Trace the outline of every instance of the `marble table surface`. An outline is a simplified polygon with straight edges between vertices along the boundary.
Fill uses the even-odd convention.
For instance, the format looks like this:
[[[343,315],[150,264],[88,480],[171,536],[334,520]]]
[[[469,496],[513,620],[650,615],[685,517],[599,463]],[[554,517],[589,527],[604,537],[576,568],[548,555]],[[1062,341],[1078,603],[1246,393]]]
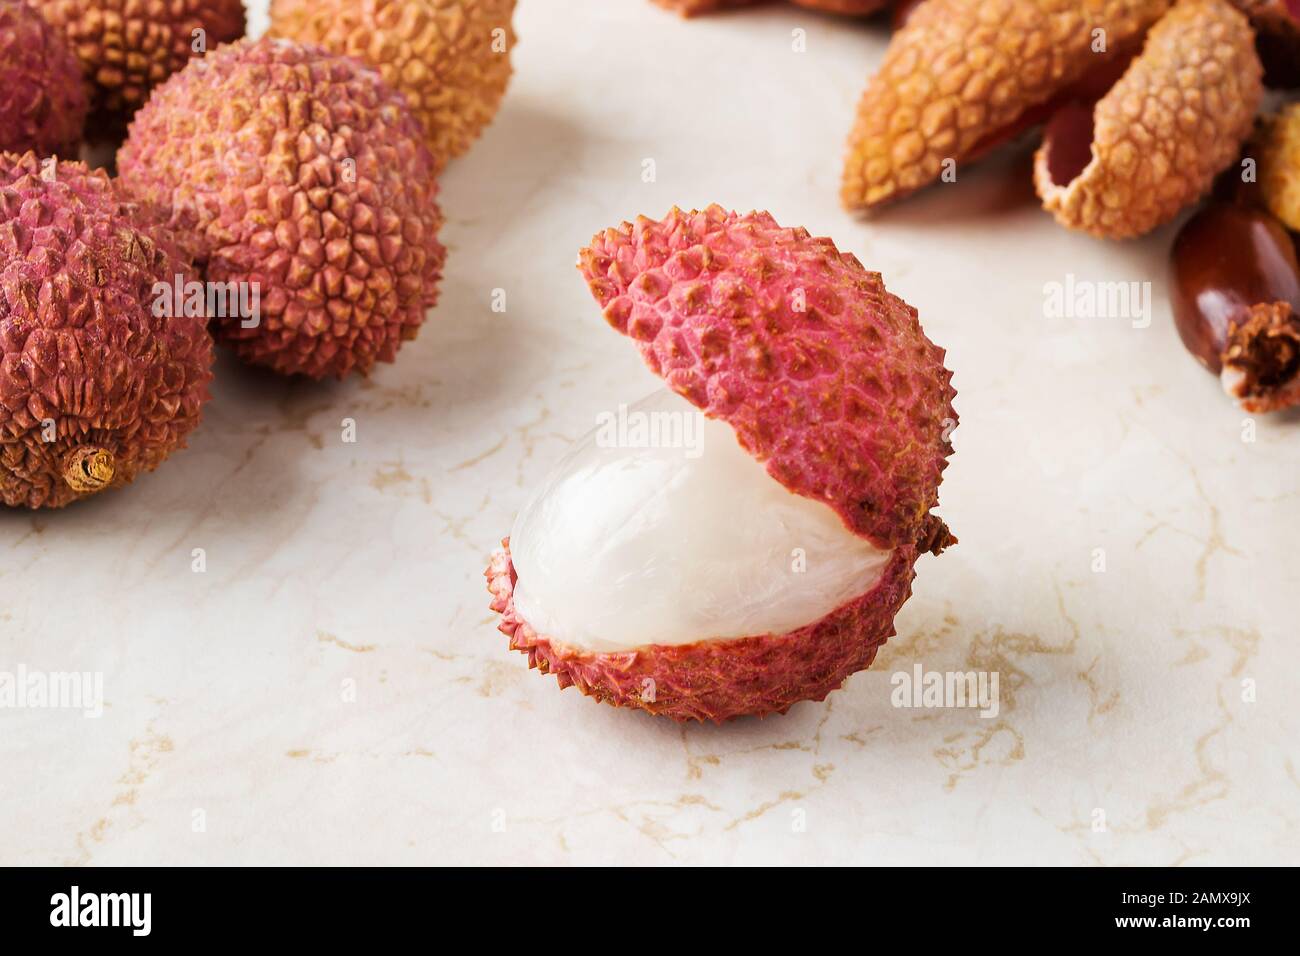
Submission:
[[[836,200],[842,145],[861,86],[887,44],[887,27],[777,6],[685,23],[642,0],[520,0],[514,82],[494,126],[442,181],[449,258],[440,303],[416,340],[367,380],[308,384],[247,370],[223,356],[205,421],[185,451],[131,487],[55,513],[0,512],[0,669],[101,674],[103,710],[0,708],[0,864],[759,864],[1262,864],[1300,859],[1300,558],[1300,416],[1248,419],[1179,346],[1168,309],[1164,268],[1172,229],[1126,244],[1106,244],[1059,229],[1033,199],[1028,149],[1013,150],[868,222],[843,213]],[[962,419],[940,506],[961,544],[919,564],[915,593],[876,664],[821,703],[801,703],[783,717],[687,727],[594,703],[529,669],[495,629],[481,571],[530,489],[598,414],[657,387],[632,346],[606,326],[573,266],[591,234],[623,219],[710,204],[770,210],[781,222],[835,238],[917,307],[929,336],[948,349]],[[1000,710],[895,708],[892,674],[925,670],[997,672]],[[1045,304],[1054,282],[1151,282],[1146,318],[1060,317]],[[265,25],[265,2],[252,3],[254,31]]]

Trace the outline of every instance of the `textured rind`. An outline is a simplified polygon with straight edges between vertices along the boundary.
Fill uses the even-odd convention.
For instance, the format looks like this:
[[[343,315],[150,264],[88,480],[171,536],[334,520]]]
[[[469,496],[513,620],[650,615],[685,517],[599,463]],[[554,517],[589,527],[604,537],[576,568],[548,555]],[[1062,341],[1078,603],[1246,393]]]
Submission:
[[[579,256],[579,267],[610,324],[633,339],[651,369],[706,414],[730,423],[743,447],[765,465],[770,475],[794,493],[823,501],[839,512],[847,527],[883,549],[912,546],[938,551],[950,540],[940,520],[931,512],[950,448],[948,437],[957,422],[950,373],[943,365],[944,352],[924,336],[914,308],[887,292],[879,274],[866,271],[853,255],[839,252],[831,240],[811,237],[807,230],[783,228],[767,213],[735,214],[715,205],[703,211],[672,210],[661,222],[643,217],[597,234]]]
[[[510,54],[516,41],[511,20],[516,0],[307,0],[273,0],[270,35],[321,45],[337,53],[355,56],[379,70],[387,82],[405,94],[416,117],[424,124],[439,172],[448,160],[464,153],[495,116],[511,76]],[[493,49],[498,37],[505,48]]]
[[[841,188],[842,204],[851,209],[866,209],[904,196],[938,179],[948,159],[959,163],[973,157],[1032,108],[1045,103],[1110,58],[1123,55],[1168,8],[1169,0],[926,0],[894,36],[882,64],[862,95],[848,143]],[[1094,29],[1106,30],[1107,53],[1093,53]]]
[[[113,486],[122,486],[165,460],[198,424],[211,375],[213,347],[203,316],[155,317],[155,283],[194,278],[192,269],[170,236],[158,211],[126,200],[102,171],[91,172],[80,163],[61,162],[43,177],[37,158],[30,152],[22,157],[0,154],[0,499],[8,506],[61,507],[80,497],[62,478],[67,458],[79,448],[100,447],[113,453]],[[46,422],[54,423],[56,441],[44,442]]]
[[[1257,159],[1260,193],[1269,210],[1293,231],[1300,231],[1300,104],[1290,104],[1274,116],[1266,118],[1261,124],[1252,149]]]
[[[501,615],[499,630],[510,638],[510,647],[528,655],[529,666],[557,676],[561,689],[574,685],[584,694],[613,705],[638,708],[677,720],[722,721],[741,716],[782,714],[800,700],[821,701],[849,676],[870,666],[880,646],[895,633],[894,618],[911,593],[917,550],[911,546],[897,549],[874,588],[813,623],[783,635],[765,635],[671,646],[649,645],[621,653],[590,653],[535,631],[518,613],[512,600],[516,578],[506,538],[485,571],[492,609]]]
[[[30,6],[19,0],[0,0],[0,150],[19,154],[32,150],[43,156],[73,152],[80,142],[89,106],[78,62],[63,37]]]
[[[1289,88],[1300,86],[1300,17],[1289,8],[1287,0],[1232,0],[1234,5],[1248,15],[1257,33],[1257,46],[1265,68],[1265,82],[1271,86]]]
[[[171,207],[174,227],[190,236],[208,281],[245,283],[260,290],[260,326],[245,329],[237,317],[216,321],[216,335],[247,361],[285,373],[318,378],[368,372],[376,361],[393,361],[402,342],[413,338],[435,301],[445,253],[436,236],[441,223],[432,158],[404,98],[356,60],[285,41],[241,41],[214,51],[164,84],[137,115],[118,160],[121,181],[135,195]]]
[[[118,130],[148,98],[151,90],[204,51],[244,36],[245,12],[242,0],[42,0],[36,5],[47,21],[63,32],[81,62],[83,73],[92,88],[92,107],[98,124],[107,130]],[[196,31],[203,31],[202,50],[194,50]]]
[[[1233,162],[1251,131],[1263,95],[1262,70],[1254,45],[1254,36],[1246,17],[1223,0],[1181,0],[1151,31],[1142,51],[1118,82],[1095,106],[1091,163],[1067,185],[1054,184],[1050,166],[1051,136],[1046,139],[1035,157],[1035,184],[1044,206],[1063,225],[1103,238],[1120,239],[1140,236],[1166,222],[1210,190],[1216,176]]]

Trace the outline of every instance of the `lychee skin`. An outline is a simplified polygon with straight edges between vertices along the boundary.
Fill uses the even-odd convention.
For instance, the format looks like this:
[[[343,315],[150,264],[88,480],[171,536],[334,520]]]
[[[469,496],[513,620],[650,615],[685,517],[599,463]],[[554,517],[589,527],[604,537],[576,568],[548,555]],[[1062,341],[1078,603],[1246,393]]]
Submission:
[[[80,142],[89,106],[78,62],[62,36],[43,20],[34,8],[21,0],[0,0],[0,150],[19,154],[32,150],[42,156],[73,153]]]
[[[939,179],[949,161],[959,164],[977,157],[1028,113],[1115,57],[1122,56],[1170,6],[1167,0],[925,0],[894,35],[882,63],[861,97],[848,143],[841,188],[841,202],[849,209],[865,210],[899,199]],[[1093,52],[1099,34],[1106,39],[1106,53]]]
[[[879,274],[866,271],[853,255],[840,252],[829,238],[813,238],[805,229],[782,228],[768,213],[735,214],[715,205],[701,211],[672,210],[661,222],[643,217],[596,235],[579,256],[579,266],[608,323],[634,340],[650,368],[707,415],[730,423],[743,447],[762,462],[773,477],[793,493],[825,502],[840,514],[846,526],[883,549],[917,544],[925,551],[946,540],[947,531],[931,512],[950,450],[948,437],[957,423],[950,372],[943,365],[944,352],[923,335],[915,309],[887,291]]]
[[[245,12],[242,0],[40,0],[36,5],[47,21],[63,33],[81,62],[82,72],[91,89],[93,114],[99,133],[105,136],[120,135],[131,115],[147,100],[152,89],[205,51],[245,35]],[[199,37],[203,38],[200,51],[194,48]]]
[[[516,0],[336,0],[272,0],[270,36],[322,45],[334,53],[354,56],[378,70],[386,81],[406,96],[412,110],[427,132],[427,139],[439,172],[449,160],[464,153],[496,115],[511,75],[510,55],[516,41],[511,20]]]
[[[198,60],[163,85],[137,115],[118,160],[121,182],[135,195],[171,207],[173,225],[193,238],[196,258],[209,282],[245,284],[260,291],[260,323],[248,329],[238,316],[216,321],[215,333],[244,360],[283,373],[319,378],[369,372],[377,361],[393,362],[402,343],[415,337],[436,297],[445,251],[436,238],[441,222],[432,158],[404,98],[361,62],[313,47],[266,39],[227,45]]]
[[[1063,225],[1103,238],[1124,239],[1142,235],[1170,220],[1209,191],[1216,176],[1234,162],[1251,131],[1263,96],[1262,67],[1255,50],[1254,35],[1245,16],[1223,0],[1182,0],[1150,31],[1143,50],[1115,86],[1096,104],[1093,115],[1092,160],[1069,184],[1056,183],[1052,170],[1053,127],[1035,157],[1035,184],[1045,208]]]
[[[527,654],[530,668],[555,674],[562,689],[574,685],[584,694],[611,705],[631,707],[674,719],[720,722],[742,716],[784,714],[797,701],[821,701],[853,674],[870,666],[880,646],[896,633],[893,623],[896,614],[910,596],[917,550],[911,546],[896,550],[875,588],[814,622],[793,632],[671,646],[650,645],[625,652],[597,653],[570,646],[555,637],[540,635],[519,616],[512,600],[516,577],[506,538],[485,572],[492,608],[503,616],[498,629],[509,637],[509,647]]]
[[[565,643],[563,635],[539,635],[519,617],[512,600],[516,578],[507,543],[494,555],[486,573],[493,608],[503,616],[500,628],[534,665],[602,700],[680,719],[721,720],[748,714],[784,713],[797,700],[820,700],[852,673],[870,665],[878,646],[895,633],[892,620],[909,595],[914,563],[921,552],[938,553],[955,541],[942,520],[931,512],[950,450],[949,435],[957,423],[950,373],[943,365],[944,352],[925,337],[914,309],[886,291],[879,275],[804,229],[782,228],[768,213],[735,214],[715,205],[699,212],[674,209],[659,222],[643,217],[596,235],[579,257],[579,266],[610,324],[635,340],[650,368],[709,417],[728,422],[741,444],[787,490],[832,506],[850,530],[893,553],[881,578],[870,591],[794,632],[669,646],[650,644],[622,653],[594,653]]]
[[[30,152],[22,157],[0,153],[0,501],[9,506],[58,508],[101,488],[125,485],[182,446],[199,421],[211,375],[213,346],[203,315],[155,314],[158,282],[172,289],[178,277],[189,282],[195,274],[168,232],[158,211],[127,200],[102,170],[92,172],[79,162],[42,163]],[[94,458],[108,468],[91,477],[73,467]]]

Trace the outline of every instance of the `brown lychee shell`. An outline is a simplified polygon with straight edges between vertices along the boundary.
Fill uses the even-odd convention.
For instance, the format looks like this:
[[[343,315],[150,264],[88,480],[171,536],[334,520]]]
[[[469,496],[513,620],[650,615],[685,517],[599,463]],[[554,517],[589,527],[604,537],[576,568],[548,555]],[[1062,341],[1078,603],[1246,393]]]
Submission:
[[[402,93],[425,130],[438,173],[450,159],[463,154],[494,118],[511,77],[511,54],[517,40],[511,23],[516,0],[368,0],[273,0],[269,36],[320,45],[337,54],[352,56],[378,70],[387,83]]]
[[[1079,173],[1062,185],[1054,150],[1077,150],[1079,131],[1051,126],[1035,158],[1035,184],[1045,207],[1065,226],[1104,238],[1119,239],[1139,236],[1167,222],[1210,190],[1217,175],[1234,162],[1251,131],[1263,95],[1262,72],[1247,19],[1224,0],[1183,0],[1151,30],[1143,50],[1114,87],[1096,105],[1092,112],[1091,158]]]
[[[862,95],[848,143],[840,197],[849,209],[866,209],[904,196],[940,178],[947,159],[959,163],[977,155],[1031,110],[1128,51],[1169,7],[1166,0],[926,0],[894,36],[882,64]],[[1105,32],[1105,52],[1093,52],[1098,30]]]

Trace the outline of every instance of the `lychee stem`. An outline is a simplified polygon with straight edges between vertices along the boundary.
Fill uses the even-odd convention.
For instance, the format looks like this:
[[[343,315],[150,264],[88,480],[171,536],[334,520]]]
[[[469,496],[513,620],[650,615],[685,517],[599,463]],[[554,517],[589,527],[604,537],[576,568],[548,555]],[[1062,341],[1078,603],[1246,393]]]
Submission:
[[[1233,323],[1229,329],[1227,345],[1221,356],[1223,368],[1221,380],[1227,393],[1237,399],[1244,410],[1254,413],[1274,411],[1300,404],[1300,318],[1289,302],[1276,302],[1256,305],[1241,324]]]
[[[67,457],[63,473],[64,480],[77,494],[90,494],[100,491],[111,483],[115,473],[115,461],[111,451],[97,446],[84,446],[76,449]]]

